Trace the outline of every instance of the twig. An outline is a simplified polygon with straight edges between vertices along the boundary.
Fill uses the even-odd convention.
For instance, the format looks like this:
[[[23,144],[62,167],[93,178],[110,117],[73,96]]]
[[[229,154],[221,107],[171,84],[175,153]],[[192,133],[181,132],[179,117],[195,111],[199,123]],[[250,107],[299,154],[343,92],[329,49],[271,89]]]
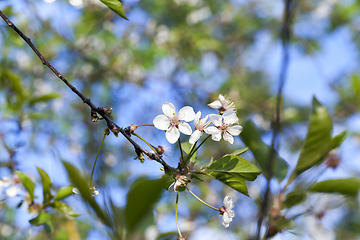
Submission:
[[[110,118],[101,107],[97,107],[90,99],[86,97],[75,87],[54,67],[50,64],[47,60],[40,52],[26,35],[21,32],[9,19],[0,9],[0,15],[10,28],[12,28],[32,49],[39,58],[44,66],[45,65],[64,83],[86,104],[93,110],[97,112],[107,122],[107,126],[111,129],[116,128],[134,147],[137,152],[142,152],[149,157],[149,152],[141,147],[135,142],[131,139],[129,135]]]
[[[285,83],[286,77],[289,61],[289,44],[291,32],[290,27],[292,19],[293,0],[285,0],[285,3],[283,17],[283,22],[281,36],[282,41],[283,55],[280,72],[279,79],[279,84],[277,93],[276,104],[276,114],[275,119],[273,122],[273,130],[271,146],[271,150],[268,159],[268,164],[267,168],[268,172],[268,177],[266,189],[260,211],[260,215],[258,221],[257,227],[257,231],[255,239],[259,240],[260,238],[261,229],[265,214],[267,212],[270,192],[270,183],[273,176],[274,155],[275,155],[276,142],[278,141],[278,136],[280,125],[280,116],[281,100],[283,88]]]

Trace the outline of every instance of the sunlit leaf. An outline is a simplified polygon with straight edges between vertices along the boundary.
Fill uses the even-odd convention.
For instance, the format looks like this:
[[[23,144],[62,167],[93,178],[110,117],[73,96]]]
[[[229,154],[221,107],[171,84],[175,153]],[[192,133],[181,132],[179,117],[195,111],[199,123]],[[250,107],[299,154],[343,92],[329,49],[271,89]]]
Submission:
[[[73,217],[77,217],[81,215],[82,214],[77,213],[73,211],[72,210],[69,206],[62,202],[57,201],[53,201],[55,202],[52,202],[50,206],[63,213],[69,216]]]
[[[330,142],[330,149],[333,149],[338,148],[345,139],[346,137],[346,131],[344,131],[339,134],[333,137]]]
[[[31,106],[35,104],[40,102],[44,102],[57,98],[61,96],[59,93],[54,92],[52,93],[46,94],[38,97],[34,97],[29,99],[29,105]]]
[[[122,4],[120,0],[99,0],[103,3],[109,8],[123,18],[128,20],[128,19],[125,14],[123,8]]]
[[[74,194],[73,191],[73,186],[64,186],[66,187],[61,187],[57,192],[56,196],[54,200],[60,200]]]
[[[265,177],[269,179],[268,163],[271,151],[274,151],[273,156],[273,169],[272,167],[273,176],[280,182],[286,177],[288,169],[288,164],[280,157],[276,151],[262,141],[259,131],[256,128],[254,124],[251,120],[248,120],[245,125],[240,135],[243,141],[249,148],[253,154],[255,159],[258,163]]]
[[[33,225],[37,226],[44,225],[44,229],[49,233],[53,232],[53,226],[51,220],[51,215],[45,212],[40,212],[36,218],[29,220],[30,224]]]
[[[125,216],[127,224],[128,229],[131,231],[135,230],[138,226],[143,220],[146,215],[153,209],[153,205],[160,199],[161,193],[164,186],[164,180],[162,179],[155,180],[151,180],[144,178],[139,178],[132,184],[128,193],[127,198],[127,203],[125,209]]]
[[[337,193],[349,195],[356,194],[359,192],[360,186],[360,179],[356,178],[350,178],[346,179],[335,179],[318,182],[310,186],[309,191],[315,192],[330,193]]]
[[[34,199],[34,195],[35,183],[31,180],[24,174],[18,171],[16,172],[25,188],[28,192],[30,195],[32,199]]]
[[[45,204],[49,202],[53,197],[51,193],[51,189],[52,183],[47,173],[42,169],[38,167],[37,168],[37,169],[40,174],[42,180],[43,190],[43,203]]]
[[[207,175],[216,179],[220,181],[226,185],[247,196],[249,196],[248,191],[245,180],[242,178],[238,176],[230,174],[228,174],[220,172],[207,172]]]
[[[295,171],[298,175],[310,168],[319,163],[327,155],[330,150],[330,137],[332,128],[332,124],[330,116],[327,111],[326,108],[321,105],[314,96],[313,101],[312,112],[309,123],[308,132],[304,141],[297,164]]]

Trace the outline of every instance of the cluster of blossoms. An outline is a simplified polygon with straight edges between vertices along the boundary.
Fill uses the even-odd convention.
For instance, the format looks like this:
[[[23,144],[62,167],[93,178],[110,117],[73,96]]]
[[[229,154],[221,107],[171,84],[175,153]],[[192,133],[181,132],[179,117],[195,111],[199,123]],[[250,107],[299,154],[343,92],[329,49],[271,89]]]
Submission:
[[[168,102],[162,105],[163,114],[154,118],[153,123],[156,128],[166,131],[166,139],[172,144],[178,140],[180,136],[180,132],[186,135],[191,135],[189,140],[190,144],[196,143],[204,133],[211,135],[213,141],[220,141],[223,135],[223,139],[233,145],[234,140],[233,136],[238,136],[241,132],[243,128],[239,125],[239,121],[236,115],[234,103],[228,100],[223,95],[219,94],[219,99],[207,105],[210,107],[219,110],[219,114],[210,114],[202,118],[201,117],[201,113],[199,110],[196,114],[191,106],[186,106],[180,109],[177,114],[176,109],[172,103]],[[194,121],[195,131],[193,132],[188,122]],[[211,122],[214,126],[210,126]],[[211,121],[208,121],[209,117]]]
[[[2,187],[6,188],[5,193],[6,195],[10,197],[15,197],[19,192],[20,194],[21,190],[20,180],[18,176],[13,177],[15,178],[5,177],[3,177],[0,181],[0,194],[2,191]]]

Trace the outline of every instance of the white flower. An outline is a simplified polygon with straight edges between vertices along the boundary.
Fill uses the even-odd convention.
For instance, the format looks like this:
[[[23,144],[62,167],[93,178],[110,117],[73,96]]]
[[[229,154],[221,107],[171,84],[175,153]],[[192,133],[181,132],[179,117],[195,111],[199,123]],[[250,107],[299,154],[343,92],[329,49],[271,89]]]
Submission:
[[[170,192],[174,191],[177,192],[178,188],[182,186],[186,186],[187,185],[189,181],[187,177],[183,175],[178,174],[175,178],[176,181],[171,184],[168,189],[169,193]]]
[[[210,107],[219,110],[221,114],[222,114],[228,110],[234,110],[235,112],[235,106],[234,102],[232,102],[228,100],[221,94],[220,93],[218,100],[215,101],[207,105]]]
[[[220,141],[221,137],[222,132],[223,133],[223,137],[225,141],[230,142],[228,143],[233,144],[234,140],[233,136],[236,136],[240,134],[242,130],[242,126],[238,125],[238,119],[235,112],[233,110],[229,110],[223,113],[223,115],[218,115],[212,114],[211,113],[210,118],[212,122],[216,127],[212,126],[206,128],[205,131],[207,134],[211,134],[214,141]]]
[[[100,192],[95,186],[91,186],[93,187],[90,187],[90,189],[92,197],[96,197],[95,196],[100,194]],[[78,188],[73,188],[72,191],[74,194],[78,194],[79,196],[81,194]]]
[[[5,194],[9,196],[9,197],[13,197],[15,196],[21,191],[20,180],[17,175],[16,177],[15,175],[14,179],[7,177],[3,177],[0,181],[0,194],[2,191],[2,187],[7,187]]]
[[[198,141],[202,134],[205,130],[205,129],[209,123],[207,120],[208,119],[208,115],[201,119],[201,111],[198,111],[195,116],[194,122],[195,128],[195,130],[190,137],[189,142],[190,144],[194,144],[197,140]]]
[[[195,113],[192,107],[186,106],[180,109],[179,113],[177,115],[173,103],[168,102],[162,105],[163,113],[166,115],[159,115],[153,119],[153,123],[155,127],[161,130],[166,130],[166,139],[172,144],[176,142],[179,138],[181,132],[187,135],[191,135],[192,131],[191,127],[187,122],[194,121]]]
[[[223,201],[223,204],[221,208],[220,209],[220,215],[223,215],[222,219],[222,223],[226,229],[228,226],[229,228],[229,224],[233,219],[235,215],[233,210],[234,206],[233,202],[231,198],[232,197],[226,196]]]

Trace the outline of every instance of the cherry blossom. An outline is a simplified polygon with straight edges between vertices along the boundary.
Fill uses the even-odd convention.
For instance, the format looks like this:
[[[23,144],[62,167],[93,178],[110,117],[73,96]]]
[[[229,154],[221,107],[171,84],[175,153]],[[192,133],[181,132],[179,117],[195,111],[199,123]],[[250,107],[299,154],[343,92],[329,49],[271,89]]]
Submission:
[[[169,192],[173,192],[171,191],[177,192],[178,188],[182,186],[186,186],[189,181],[187,177],[183,175],[179,175],[179,173],[175,178],[176,181],[171,184],[168,189]]]
[[[228,100],[221,94],[220,94],[217,100],[207,105],[210,107],[219,110],[220,114],[222,114],[228,110],[232,110],[236,111],[234,102],[232,102]]]
[[[233,202],[231,198],[232,197],[226,196],[223,201],[223,204],[221,208],[220,209],[220,215],[223,215],[222,219],[222,223],[226,229],[228,226],[229,228],[229,224],[233,219],[235,215],[233,210],[234,206]]]
[[[190,137],[189,142],[190,144],[194,144],[197,140],[198,141],[202,134],[205,130],[205,128],[209,125],[209,121],[207,121],[208,119],[208,115],[201,119],[201,111],[198,111],[195,116],[194,122],[195,128],[195,130]]]
[[[210,118],[212,122],[215,126],[210,126],[205,129],[205,132],[212,135],[212,139],[215,141],[220,141],[223,132],[223,137],[225,141],[230,142],[228,143],[233,144],[234,140],[233,136],[236,136],[240,134],[242,130],[242,126],[238,125],[238,119],[235,112],[232,110],[228,110],[222,115],[210,114]]]
[[[15,196],[21,191],[20,180],[17,175],[13,179],[9,177],[3,177],[0,181],[0,193],[2,192],[2,188],[4,187],[8,188],[5,190],[5,194],[10,197],[14,197]]]
[[[169,102],[164,104],[163,103],[162,108],[164,115],[159,115],[153,119],[153,123],[155,127],[161,130],[166,130],[166,139],[172,144],[176,142],[179,138],[181,132],[187,135],[192,135],[192,130],[190,126],[187,122],[193,121],[195,117],[195,113],[192,107],[186,106],[180,109],[177,115],[176,110],[173,104]]]

